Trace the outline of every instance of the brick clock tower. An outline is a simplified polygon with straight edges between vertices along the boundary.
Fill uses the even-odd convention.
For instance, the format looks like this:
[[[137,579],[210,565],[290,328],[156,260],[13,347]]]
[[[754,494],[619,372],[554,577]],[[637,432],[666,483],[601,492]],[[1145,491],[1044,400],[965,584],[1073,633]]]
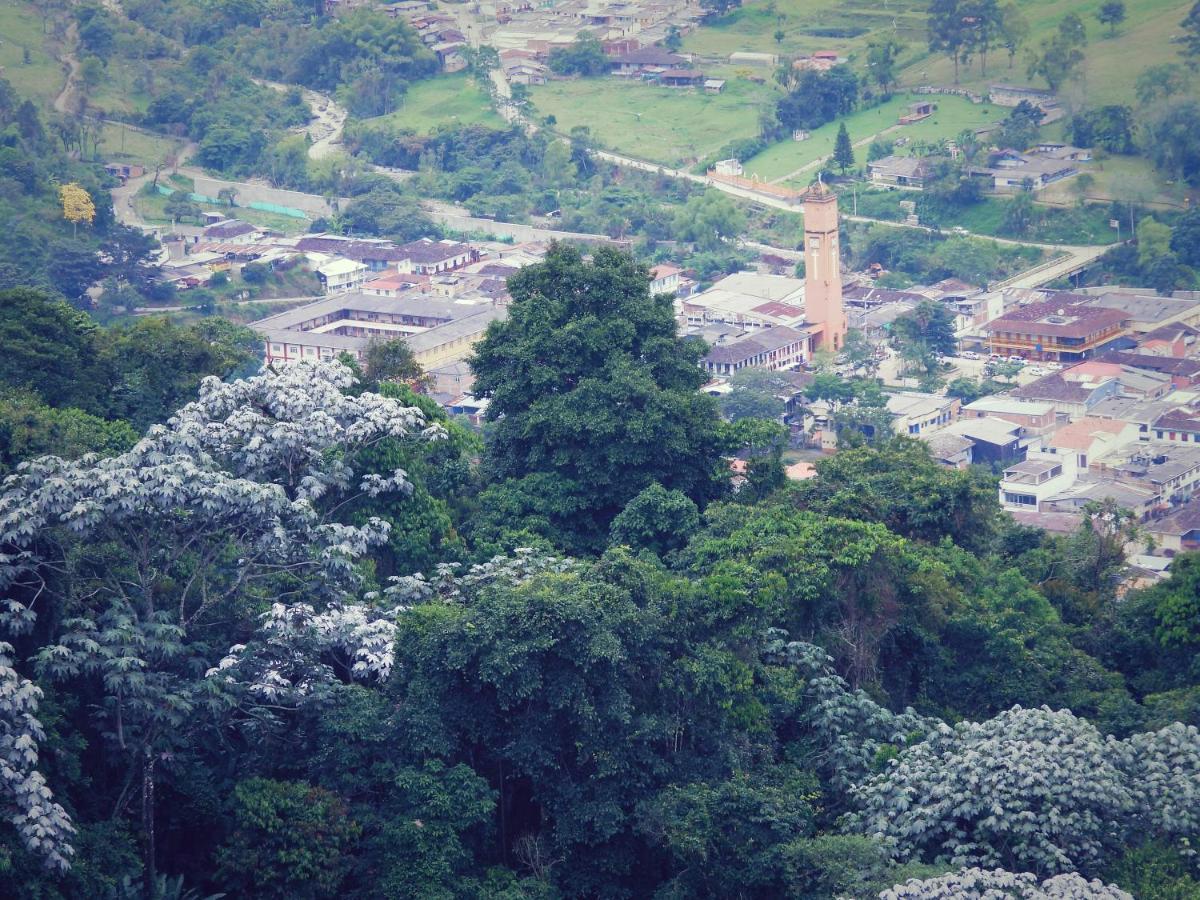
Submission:
[[[814,349],[827,349],[836,353],[844,347],[847,325],[843,306],[839,250],[839,222],[836,196],[823,183],[817,182],[802,195],[803,203],[805,279],[805,303],[806,317],[814,336]]]

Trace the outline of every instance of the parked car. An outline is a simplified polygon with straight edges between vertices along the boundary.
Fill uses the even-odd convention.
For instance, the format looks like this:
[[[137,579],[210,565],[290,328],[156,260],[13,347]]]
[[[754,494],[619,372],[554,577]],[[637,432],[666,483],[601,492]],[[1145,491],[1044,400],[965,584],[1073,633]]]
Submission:
[[[960,354],[962,358],[972,360],[980,360],[980,354],[976,352],[972,351],[964,351]]]
[[[1028,374],[1039,377],[1048,374],[1046,370],[1039,366],[1031,366],[1024,369],[1024,371]]]
[[[1009,362],[1024,366],[1028,360],[1020,356],[1016,355],[1012,355],[1007,358],[1008,363]]]

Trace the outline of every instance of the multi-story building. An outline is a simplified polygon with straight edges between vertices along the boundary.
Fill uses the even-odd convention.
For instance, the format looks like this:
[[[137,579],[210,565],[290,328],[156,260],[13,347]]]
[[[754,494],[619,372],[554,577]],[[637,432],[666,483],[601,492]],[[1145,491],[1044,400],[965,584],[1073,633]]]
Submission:
[[[1056,298],[1052,300],[1011,309],[985,326],[991,353],[1007,356],[1016,355],[1031,359],[1076,362],[1092,357],[1129,332],[1130,316],[1127,312],[1081,303],[1068,303],[1066,298]]]
[[[803,362],[810,340],[810,334],[784,326],[772,326],[740,337],[728,343],[714,346],[701,362],[702,367],[714,375],[729,376],[745,368],[760,368],[775,371],[791,368]]]

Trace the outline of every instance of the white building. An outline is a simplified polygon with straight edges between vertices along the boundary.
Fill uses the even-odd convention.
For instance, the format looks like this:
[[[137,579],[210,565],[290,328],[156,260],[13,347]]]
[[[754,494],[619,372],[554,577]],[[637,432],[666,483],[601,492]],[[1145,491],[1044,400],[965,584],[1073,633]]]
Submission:
[[[326,295],[333,295],[356,290],[365,283],[369,269],[365,264],[348,259],[338,258],[321,265],[316,269],[316,273],[322,285],[323,291]]]

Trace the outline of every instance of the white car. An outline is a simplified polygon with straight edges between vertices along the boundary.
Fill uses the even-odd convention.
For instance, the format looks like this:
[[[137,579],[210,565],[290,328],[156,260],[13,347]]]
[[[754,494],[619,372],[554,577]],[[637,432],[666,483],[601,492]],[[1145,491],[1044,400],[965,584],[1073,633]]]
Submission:
[[[1024,370],[1027,374],[1040,377],[1048,373],[1046,370],[1039,366],[1031,366]]]
[[[1012,355],[1008,357],[1008,362],[1013,363],[1020,365],[1025,365],[1027,361],[1021,356]]]
[[[979,360],[981,355],[973,351],[964,351],[961,355],[962,358],[970,360]]]

